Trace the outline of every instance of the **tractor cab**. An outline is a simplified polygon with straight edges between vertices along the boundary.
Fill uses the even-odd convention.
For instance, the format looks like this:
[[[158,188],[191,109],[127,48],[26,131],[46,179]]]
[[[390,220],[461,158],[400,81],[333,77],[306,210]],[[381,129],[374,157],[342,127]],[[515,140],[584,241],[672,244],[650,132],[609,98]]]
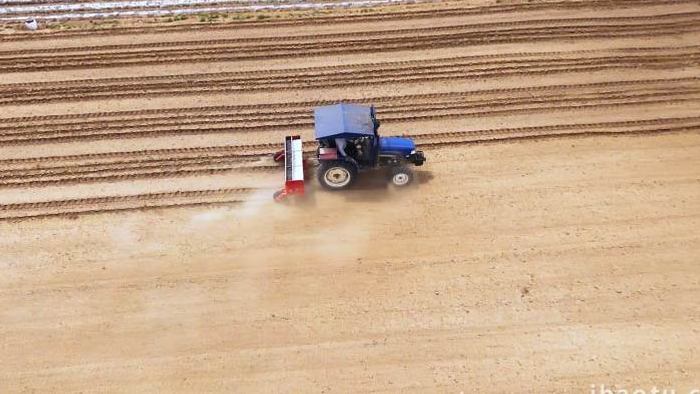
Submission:
[[[321,185],[330,190],[339,190],[349,187],[354,181],[360,171],[382,167],[388,167],[391,173],[390,181],[397,186],[405,186],[411,182],[413,175],[407,164],[422,165],[425,160],[423,153],[417,149],[413,139],[402,137],[379,137],[378,130],[380,123],[377,119],[374,107],[342,103],[341,104],[318,107],[314,110],[315,130],[315,138],[318,142],[317,156],[319,163],[318,178]]]
[[[374,108],[350,104],[339,104],[315,108],[314,112],[315,124],[315,138],[319,144],[319,160],[347,160],[355,163],[359,169],[376,166],[379,149],[379,137],[377,133],[379,123],[376,118]]]

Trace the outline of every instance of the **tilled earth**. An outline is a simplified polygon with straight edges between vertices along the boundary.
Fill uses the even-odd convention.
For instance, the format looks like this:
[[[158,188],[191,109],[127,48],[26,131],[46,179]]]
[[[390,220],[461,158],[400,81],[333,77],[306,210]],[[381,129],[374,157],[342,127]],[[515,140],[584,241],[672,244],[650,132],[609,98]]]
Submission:
[[[581,1],[519,3],[474,1],[404,5],[362,11],[338,10],[297,18],[285,16],[242,21],[159,23],[109,29],[0,34],[0,388],[0,392],[343,392],[362,391],[465,392],[591,392],[591,387],[629,389],[673,388],[682,393],[700,387],[700,103],[700,5],[695,1]],[[382,174],[366,174],[350,192],[324,193],[310,177],[308,198],[283,205],[272,203],[271,193],[282,185],[283,172],[269,159],[286,134],[301,134],[312,151],[312,107],[342,100],[377,105],[383,135],[411,135],[429,157],[408,190],[389,189]]]

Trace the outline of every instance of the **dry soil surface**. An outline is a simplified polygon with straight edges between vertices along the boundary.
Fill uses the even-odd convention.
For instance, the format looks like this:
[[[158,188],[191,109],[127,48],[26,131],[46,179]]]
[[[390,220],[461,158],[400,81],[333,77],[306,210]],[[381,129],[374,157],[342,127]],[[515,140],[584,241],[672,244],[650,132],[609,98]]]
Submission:
[[[700,46],[700,5],[695,1],[589,1],[559,2],[449,2],[390,7],[342,18],[342,11],[290,23],[283,18],[184,30],[165,24],[110,32],[58,31],[46,36],[11,33],[0,37],[0,392],[591,392],[591,386],[624,389],[674,388],[679,394],[700,387]],[[366,174],[353,189],[339,194],[322,191],[310,177],[308,196],[283,205],[272,203],[271,193],[283,183],[283,173],[268,157],[291,132],[312,138],[312,107],[339,100],[377,104],[383,135],[411,134],[429,158],[407,190],[389,188],[381,174]]]

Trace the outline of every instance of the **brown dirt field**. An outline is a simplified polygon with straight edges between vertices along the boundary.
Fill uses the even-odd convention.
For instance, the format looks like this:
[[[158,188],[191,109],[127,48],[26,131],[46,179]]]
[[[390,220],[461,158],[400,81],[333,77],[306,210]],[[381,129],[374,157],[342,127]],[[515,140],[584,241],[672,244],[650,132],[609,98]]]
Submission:
[[[382,8],[381,13],[411,11],[405,17],[365,21],[305,22],[295,26],[260,25],[231,29],[155,31],[159,24],[127,34],[62,36],[0,41],[0,392],[591,392],[591,385],[622,389],[674,388],[678,394],[700,388],[700,54],[700,4],[694,1],[584,1],[570,2],[509,2],[459,1]],[[389,189],[382,177],[364,176],[352,191],[326,193],[311,181],[308,199],[280,206],[270,199],[284,178],[268,156],[290,132],[310,139],[312,106],[332,100],[376,102],[384,135],[411,134],[429,157],[409,190]],[[94,66],[100,56],[118,61],[151,44],[246,38],[260,59],[186,58],[129,66]],[[337,34],[338,53],[282,55],[257,38],[303,36],[298,45],[316,45],[312,34]],[[396,49],[372,38],[391,30],[398,45],[425,40],[427,46]],[[440,14],[440,9],[478,7],[480,11]],[[376,42],[376,51],[352,52],[362,42]],[[77,47],[69,65],[65,54],[47,49]],[[47,50],[39,62],[26,58],[35,49]],[[17,64],[45,68],[37,71],[10,71]],[[179,43],[183,57],[202,48]]]

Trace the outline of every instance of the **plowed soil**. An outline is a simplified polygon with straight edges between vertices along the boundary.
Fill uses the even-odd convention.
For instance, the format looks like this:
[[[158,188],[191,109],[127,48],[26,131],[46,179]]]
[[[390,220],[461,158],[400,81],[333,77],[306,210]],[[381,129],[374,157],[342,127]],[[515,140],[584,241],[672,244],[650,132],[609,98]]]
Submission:
[[[359,11],[337,10],[297,17],[281,15],[247,21],[124,24],[91,32],[85,28],[29,33],[5,29],[0,40],[0,392],[453,392],[584,392],[601,389],[700,389],[700,30],[700,5],[695,1],[580,1],[462,1],[401,5]],[[342,101],[376,105],[383,135],[408,135],[425,150],[428,162],[416,170],[415,183],[403,191],[388,187],[383,173],[365,173],[351,190],[337,194],[321,190],[310,172],[307,197],[276,205],[270,196],[283,184],[283,171],[270,160],[286,134],[302,134],[307,152],[314,151],[312,107]]]

